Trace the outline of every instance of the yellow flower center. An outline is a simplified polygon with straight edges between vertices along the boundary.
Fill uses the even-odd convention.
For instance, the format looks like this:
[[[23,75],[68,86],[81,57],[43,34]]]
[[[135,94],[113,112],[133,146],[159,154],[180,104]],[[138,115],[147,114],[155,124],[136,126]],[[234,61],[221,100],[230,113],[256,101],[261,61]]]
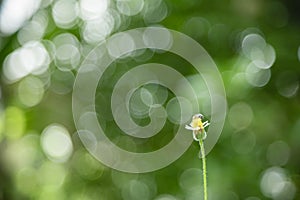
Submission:
[[[195,118],[197,119],[193,119],[192,124],[191,124],[193,128],[195,128],[199,127],[201,131],[202,130],[204,129],[202,121],[200,118]]]

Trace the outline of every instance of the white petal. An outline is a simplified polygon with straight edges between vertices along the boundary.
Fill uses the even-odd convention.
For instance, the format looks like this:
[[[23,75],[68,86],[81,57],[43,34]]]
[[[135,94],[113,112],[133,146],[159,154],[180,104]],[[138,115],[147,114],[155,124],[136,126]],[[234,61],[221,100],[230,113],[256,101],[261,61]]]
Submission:
[[[207,134],[204,130],[204,135],[202,139],[204,140],[205,138],[206,140]]]
[[[199,141],[199,139],[195,136],[197,135],[193,133],[193,138],[195,141]]]

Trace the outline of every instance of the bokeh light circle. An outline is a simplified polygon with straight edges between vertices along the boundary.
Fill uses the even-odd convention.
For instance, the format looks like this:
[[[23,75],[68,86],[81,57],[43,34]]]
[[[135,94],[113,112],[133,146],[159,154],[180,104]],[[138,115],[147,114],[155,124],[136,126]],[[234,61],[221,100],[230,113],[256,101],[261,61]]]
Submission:
[[[278,167],[271,167],[269,168],[263,172],[261,179],[260,186],[262,192],[266,197],[274,199],[285,199],[287,200],[294,199],[296,190],[295,184],[291,181],[285,169]]]
[[[42,100],[45,90],[44,92],[44,87],[43,82],[39,79],[35,77],[31,76],[33,77],[28,76],[20,81],[18,88],[18,96],[21,103],[26,106],[31,107],[36,105]]]
[[[45,153],[50,160],[54,162],[66,162],[69,158],[71,155],[73,151],[73,146],[69,133],[67,129],[61,125],[57,124],[52,124],[48,126],[44,129],[44,130],[41,137],[41,145]]]
[[[128,16],[132,16],[138,14],[143,8],[144,4],[144,0],[117,0],[116,5],[119,12],[123,14]]]
[[[41,42],[37,41],[30,41],[25,44],[21,47],[15,50],[6,57],[3,64],[3,72],[7,82],[11,83],[15,82],[24,77],[30,74],[39,75],[43,73],[48,69],[50,62],[50,57],[45,47]]]
[[[99,44],[86,58],[79,69],[74,85],[72,100],[72,106],[74,121],[80,137],[84,145],[93,156],[104,164],[116,170],[133,173],[143,173],[157,170],[167,166],[179,158],[188,148],[192,142],[192,138],[184,127],[188,119],[183,116],[179,122],[179,126],[176,134],[168,144],[157,150],[144,153],[127,151],[119,147],[111,141],[105,134],[106,129],[101,126],[98,121],[95,105],[95,95],[98,83],[104,72],[116,59],[129,55],[133,51],[144,49],[154,49],[171,52],[183,58],[191,64],[201,76],[207,86],[211,100],[211,109],[210,120],[211,124],[208,130],[208,136],[205,142],[206,153],[209,153],[217,141],[221,133],[224,123],[226,112],[226,104],[225,91],[220,73],[213,60],[200,44],[189,37],[179,32],[159,27],[150,27],[129,30],[121,33],[118,33],[107,39],[105,43]],[[111,106],[115,121],[121,130],[132,136],[144,138],[153,136],[156,131],[160,129],[167,115],[165,108],[158,104],[153,104],[149,112],[149,116],[152,121],[148,126],[140,127],[131,120],[128,112],[129,108],[129,98],[133,91],[146,84],[152,83],[161,85],[171,90],[179,100],[180,107],[181,111],[188,106],[190,111],[187,113],[192,114],[200,112],[196,94],[201,91],[194,91],[187,79],[185,90],[177,90],[175,86],[178,81],[184,79],[184,76],[171,67],[157,63],[148,63],[134,68],[122,76],[114,88],[111,100]],[[86,126],[80,119],[89,112],[89,126]],[[95,52],[101,52],[101,58],[94,59]],[[160,32],[168,40],[161,41]],[[124,47],[123,43],[130,43],[130,46]],[[115,45],[113,49],[108,49],[111,44]],[[121,41],[122,38],[128,41]],[[125,124],[123,120],[127,120]]]

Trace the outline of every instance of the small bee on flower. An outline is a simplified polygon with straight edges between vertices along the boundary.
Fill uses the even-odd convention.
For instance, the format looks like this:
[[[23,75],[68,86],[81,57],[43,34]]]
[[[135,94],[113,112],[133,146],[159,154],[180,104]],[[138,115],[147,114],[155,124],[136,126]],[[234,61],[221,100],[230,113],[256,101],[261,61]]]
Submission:
[[[188,130],[192,130],[193,132],[193,137],[195,141],[199,141],[199,139],[201,136],[203,141],[207,136],[206,132],[204,128],[210,125],[211,124],[207,121],[203,122],[202,121],[204,118],[205,117],[201,114],[195,114],[192,119],[191,123],[185,126],[186,129]]]

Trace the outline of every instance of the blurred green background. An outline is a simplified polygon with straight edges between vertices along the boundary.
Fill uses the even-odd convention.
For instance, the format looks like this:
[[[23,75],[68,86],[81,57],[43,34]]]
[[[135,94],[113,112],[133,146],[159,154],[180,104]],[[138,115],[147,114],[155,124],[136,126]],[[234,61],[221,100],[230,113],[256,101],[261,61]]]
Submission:
[[[139,27],[152,26],[161,26],[182,32],[199,42],[208,52],[216,63],[222,76],[227,94],[228,110],[225,126],[218,142],[207,158],[209,199],[236,200],[251,200],[274,199],[279,200],[300,199],[299,189],[300,183],[300,108],[299,89],[300,71],[300,5],[297,1],[255,0],[229,0],[225,1],[207,0],[57,0],[2,0],[1,4],[0,17],[0,61],[1,65],[0,92],[0,199],[43,199],[126,200],[187,200],[202,199],[201,161],[198,157],[199,147],[195,141],[182,157],[170,165],[158,171],[142,174],[129,174],[110,169],[92,157],[83,146],[76,131],[72,116],[72,87],[80,64],[92,49],[103,40],[115,33]],[[169,118],[162,132],[168,136],[149,140],[145,143],[120,137],[107,102],[110,97],[113,86],[120,76],[135,65],[154,61],[178,68],[183,75],[191,79],[195,71],[183,60],[167,52],[155,52],[148,50],[137,55],[136,59],[122,59],[110,66],[99,83],[97,99],[99,122],[105,124],[112,140],[121,147],[130,150],[151,151],[159,148],[170,140],[178,126]],[[141,125],[148,123],[148,118],[133,115],[134,120]],[[168,102],[174,96],[171,92],[162,88],[155,88],[165,94]],[[209,105],[199,99],[201,110],[208,109]],[[138,101],[131,106],[141,109]],[[144,86],[150,90],[152,85]]]

